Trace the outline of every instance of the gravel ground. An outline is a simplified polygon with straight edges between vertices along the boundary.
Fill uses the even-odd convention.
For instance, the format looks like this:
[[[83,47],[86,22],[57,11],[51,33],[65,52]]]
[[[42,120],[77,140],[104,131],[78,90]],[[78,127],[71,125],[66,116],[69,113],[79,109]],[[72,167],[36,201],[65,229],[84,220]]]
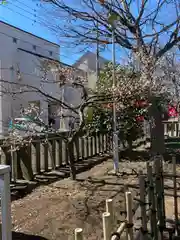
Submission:
[[[77,175],[77,181],[73,181],[69,179],[60,180],[47,186],[42,186],[37,188],[30,194],[23,198],[12,202],[13,239],[18,239],[23,240],[27,239],[31,240],[35,239],[62,240],[69,240],[73,239],[73,232],[76,227],[80,227],[83,228],[85,239],[92,240],[102,239],[102,214],[105,210],[105,200],[108,198],[114,198],[114,207],[116,215],[115,222],[115,229],[125,217],[119,213],[124,210],[124,194],[123,190],[124,184],[130,183],[137,184],[137,177],[134,175],[123,174],[116,176],[108,174],[112,169],[112,161],[110,158],[109,160],[95,167],[88,171]],[[133,162],[124,161],[120,163],[120,172],[133,173],[138,172],[140,169],[146,172],[146,163],[142,161]],[[172,218],[173,214],[173,199],[169,198],[166,198],[166,212],[168,217]],[[164,166],[165,171],[169,173],[172,168],[171,164],[165,163]],[[133,196],[137,195],[137,190],[132,189]],[[172,181],[168,180],[165,184],[172,185]],[[180,174],[180,166],[178,165],[177,170]]]

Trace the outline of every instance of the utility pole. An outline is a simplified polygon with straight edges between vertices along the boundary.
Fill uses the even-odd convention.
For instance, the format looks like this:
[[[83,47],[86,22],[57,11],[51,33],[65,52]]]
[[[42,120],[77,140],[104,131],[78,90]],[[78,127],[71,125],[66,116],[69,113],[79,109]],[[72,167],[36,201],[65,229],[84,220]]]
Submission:
[[[108,20],[112,28],[112,59],[113,67],[112,71],[113,87],[113,154],[114,170],[116,174],[119,170],[119,158],[118,139],[117,128],[116,113],[116,109],[115,92],[116,82],[115,69],[115,65],[116,63],[115,58],[116,60],[115,51],[115,30],[114,26],[115,22],[114,16],[112,19],[111,13]],[[102,5],[104,4],[104,0],[99,0],[99,1]],[[111,0],[111,4],[112,2],[112,0]],[[117,21],[117,18],[116,19]]]
[[[96,37],[97,39],[96,44],[97,42],[96,47],[96,84],[98,82],[99,76],[99,25],[97,20],[97,27],[96,32],[97,30],[96,34],[97,33]]]
[[[113,66],[112,67],[112,71],[113,89],[113,154],[114,170],[116,174],[119,170],[119,155],[118,140],[117,127],[116,110],[115,90],[116,84],[115,67],[116,63],[115,46],[115,37],[114,24],[112,24],[112,62]]]

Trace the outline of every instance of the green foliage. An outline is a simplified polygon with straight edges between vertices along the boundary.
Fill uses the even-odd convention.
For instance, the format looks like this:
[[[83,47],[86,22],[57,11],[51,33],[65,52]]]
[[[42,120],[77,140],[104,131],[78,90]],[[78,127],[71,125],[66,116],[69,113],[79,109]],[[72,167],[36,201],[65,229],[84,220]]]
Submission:
[[[128,107],[124,109],[123,113],[121,116],[121,121],[120,119],[121,124],[119,130],[119,135],[120,139],[121,139],[128,142],[130,146],[130,144],[137,139],[143,136],[143,129],[142,122],[137,120],[137,117],[142,116],[146,118],[147,112],[143,110],[137,108],[133,106],[128,106]]]
[[[138,81],[139,77],[139,73],[134,71],[135,70],[131,67],[125,67],[117,64],[116,66],[115,64],[115,74],[116,86],[116,90],[117,90],[121,91],[122,88],[122,93],[124,93],[126,96],[126,91],[129,91],[127,90],[129,89],[123,88],[127,86],[128,88],[134,85]],[[102,71],[100,71],[100,74],[99,79],[97,85],[97,89],[96,94],[100,94],[102,93],[106,94],[108,93],[112,93],[112,88],[113,84],[112,75],[113,66],[111,62],[110,62],[108,63],[107,63]]]
[[[103,107],[103,106],[99,104],[100,105],[96,105],[93,109],[91,106],[91,110],[88,110],[88,114],[86,119],[86,123],[85,127],[87,131],[91,133],[91,132],[104,131],[111,131],[112,127],[112,113],[108,110],[104,108]],[[91,112],[91,118],[89,113],[89,112]]]
[[[104,100],[106,100],[107,96],[111,96],[111,101],[116,100],[117,127],[118,132],[119,130],[119,135],[120,139],[126,141],[130,144],[137,139],[143,136],[143,120],[149,120],[149,108],[151,105],[148,96],[148,89],[144,88],[139,82],[140,77],[140,73],[134,71],[134,69],[130,67],[124,67],[117,65],[115,66],[116,88],[113,89],[112,72],[112,63],[108,63],[105,67],[103,71],[101,71],[95,94],[100,96],[104,95]],[[107,108],[107,101],[104,101],[104,104],[100,104],[95,107],[90,109],[87,117],[87,121],[86,128],[90,131],[101,131],[105,130],[112,131],[113,117],[112,112],[112,108]],[[167,111],[168,97],[163,94],[157,94],[152,97],[155,99],[155,105],[158,107],[159,111],[163,113]]]
[[[130,67],[123,67],[119,65],[115,65],[116,82],[116,86],[119,86],[115,90],[117,93],[116,103],[117,109],[117,126],[120,135],[120,139],[122,139],[125,141],[135,141],[138,137],[142,136],[142,123],[137,121],[138,116],[147,116],[147,110],[142,108],[135,107],[134,103],[137,100],[139,100],[145,96],[139,96],[139,93],[134,89],[133,95],[127,94],[128,88],[122,88],[126,85],[127,81],[129,85],[136,83],[138,80],[139,74]],[[112,98],[113,100],[112,83],[113,83],[112,78],[112,64],[110,63],[105,67],[104,71],[101,71],[100,77],[99,81],[97,85],[97,93],[106,95],[108,94],[112,94]],[[97,127],[104,126],[107,122],[109,127],[105,127],[111,129],[112,129],[112,122],[113,124],[112,115],[112,110],[104,109],[104,115],[101,114],[101,118],[98,118],[99,112],[98,110],[96,114],[96,120],[100,122],[96,125]],[[104,119],[102,119],[102,116],[104,116]]]
[[[93,121],[93,111],[94,111],[93,107],[88,107],[86,114],[86,121],[87,123]]]

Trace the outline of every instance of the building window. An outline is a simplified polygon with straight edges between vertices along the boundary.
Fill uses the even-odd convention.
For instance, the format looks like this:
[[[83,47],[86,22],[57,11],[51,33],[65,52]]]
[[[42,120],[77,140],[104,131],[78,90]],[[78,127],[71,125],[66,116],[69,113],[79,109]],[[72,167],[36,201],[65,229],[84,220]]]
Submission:
[[[52,51],[49,51],[49,55],[52,56]]]
[[[33,46],[33,50],[36,50],[36,46],[34,44]]]
[[[17,39],[15,38],[13,38],[13,43],[17,43]]]

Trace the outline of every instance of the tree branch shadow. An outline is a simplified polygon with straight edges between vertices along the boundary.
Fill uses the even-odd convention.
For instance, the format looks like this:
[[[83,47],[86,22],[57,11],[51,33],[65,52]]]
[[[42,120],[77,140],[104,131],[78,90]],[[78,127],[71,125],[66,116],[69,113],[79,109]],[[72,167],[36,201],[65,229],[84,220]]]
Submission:
[[[124,183],[119,183],[115,181],[109,182],[108,180],[93,178],[89,177],[88,179],[84,178],[79,179],[75,180],[80,184],[80,186],[84,188],[88,193],[83,202],[83,206],[84,206],[81,210],[83,213],[83,221],[87,221],[87,220],[93,212],[97,212],[95,213],[100,216],[101,212],[105,209],[105,200],[103,196],[101,199],[101,195],[100,192],[104,193],[106,192],[108,197],[106,198],[113,198],[111,199],[117,198],[118,194],[122,195],[118,198],[118,203],[121,204],[124,202]],[[99,199],[100,200],[95,203],[92,198],[96,196],[97,194],[99,195]],[[134,188],[135,191],[137,191],[136,187],[136,183],[135,185],[129,186],[130,187]],[[107,186],[111,187],[107,189],[106,188]],[[78,211],[81,209],[78,209],[74,206]],[[120,212],[125,210],[121,209]],[[116,188],[113,187],[117,186],[116,187]]]
[[[134,150],[130,151],[128,149],[124,151],[121,151],[120,154],[120,158],[124,160],[133,161],[133,162],[136,161],[145,161],[149,160],[150,156],[150,152],[148,150],[146,151],[138,151]]]
[[[19,232],[14,232],[13,230],[12,235],[12,239],[15,240],[48,240],[48,239],[41,236],[31,235]]]
[[[22,198],[29,194],[35,189],[40,186],[47,185],[63,179],[69,177],[69,166],[65,165],[58,168],[57,169],[42,173],[39,175],[37,175],[33,181],[19,180],[11,185],[11,201],[16,200],[20,198]],[[80,161],[76,161],[76,174],[89,170],[95,166],[107,160],[110,156],[109,154],[105,154],[104,156],[98,156]]]

